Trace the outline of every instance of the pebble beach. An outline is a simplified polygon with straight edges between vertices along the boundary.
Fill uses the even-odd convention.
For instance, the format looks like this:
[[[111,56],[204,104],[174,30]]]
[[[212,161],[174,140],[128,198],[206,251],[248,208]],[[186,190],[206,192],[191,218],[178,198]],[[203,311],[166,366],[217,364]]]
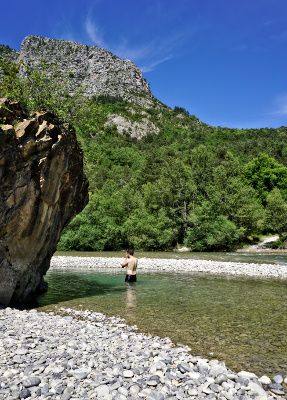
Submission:
[[[243,371],[236,373],[227,368],[223,362],[205,359],[191,354],[188,347],[174,346],[169,338],[160,338],[142,334],[134,327],[126,325],[124,321],[117,317],[108,317],[100,313],[61,308],[58,314],[38,312],[36,310],[22,311],[7,308],[0,311],[0,399],[7,400],[23,399],[88,400],[96,399],[111,400],[146,399],[150,400],[195,399],[247,400],[251,399],[266,400],[285,398],[284,384],[287,378],[280,375],[275,376],[272,381],[266,376],[258,377],[251,372]]]
[[[221,361],[214,359],[208,359],[192,354],[187,346],[175,346],[170,339],[147,335],[139,332],[136,326],[130,326],[120,317],[108,317],[101,313],[60,307],[57,312],[20,311],[15,309],[7,308],[0,311],[0,400],[32,399],[63,400],[129,400],[136,399],[159,400],[184,399],[235,400],[267,400],[287,398],[287,376],[280,374],[272,377],[256,375],[249,371],[233,372]],[[145,272],[201,273],[208,274],[287,279],[287,266],[272,264],[254,264],[187,259],[154,259],[140,258],[139,270]],[[53,256],[50,269],[62,270],[111,271],[120,270],[121,257],[87,257]]]

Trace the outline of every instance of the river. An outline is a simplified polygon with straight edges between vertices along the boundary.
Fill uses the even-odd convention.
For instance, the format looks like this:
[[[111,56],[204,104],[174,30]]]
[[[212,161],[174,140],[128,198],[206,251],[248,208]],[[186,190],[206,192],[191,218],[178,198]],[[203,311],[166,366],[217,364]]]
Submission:
[[[124,317],[131,325],[137,325],[141,331],[163,337],[168,336],[175,342],[190,345],[192,354],[223,360],[236,371],[248,370],[260,375],[264,374],[287,373],[287,316],[285,312],[285,306],[287,302],[287,282],[282,280],[204,276],[190,274],[158,273],[141,273],[135,286],[124,284],[122,273],[110,272],[91,272],[51,271],[46,275],[50,290],[38,300],[40,309],[57,311],[58,307],[69,307],[94,310],[110,315],[118,315]],[[211,260],[278,263],[287,264],[287,256],[283,255],[220,253],[195,254],[185,253],[146,253],[139,256],[162,258],[186,257],[207,259]],[[87,253],[82,255],[101,255],[98,253]],[[119,253],[110,253],[111,256],[119,256]]]

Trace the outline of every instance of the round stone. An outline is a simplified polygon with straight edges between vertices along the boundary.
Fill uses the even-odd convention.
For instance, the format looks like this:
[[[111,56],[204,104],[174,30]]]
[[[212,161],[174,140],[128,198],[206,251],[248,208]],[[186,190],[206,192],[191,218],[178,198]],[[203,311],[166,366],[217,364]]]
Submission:
[[[128,395],[128,390],[124,387],[119,387],[118,392],[123,395],[127,397]]]
[[[139,393],[141,389],[138,385],[132,385],[129,389],[131,395],[133,396],[137,396],[138,392]]]
[[[123,373],[123,377],[127,378],[131,378],[135,375],[134,374],[132,370],[124,370]]]
[[[88,374],[89,376],[89,371],[81,369],[77,369],[72,372],[74,377],[79,380],[83,380],[83,379],[87,378]]]
[[[264,375],[258,379],[261,384],[266,385],[270,384],[271,382],[271,380],[268,376]]]
[[[95,390],[95,391],[98,397],[106,397],[110,394],[109,387],[106,385],[102,385],[98,386]]]
[[[227,375],[223,374],[218,375],[215,379],[215,383],[220,385],[224,382],[226,382],[228,378],[227,379]]]
[[[238,374],[238,376],[248,379],[257,379],[257,378],[256,374],[255,374],[251,372],[244,371],[240,371]]]
[[[16,354],[21,355],[26,355],[28,352],[28,350],[23,348],[20,348],[16,350]]]
[[[279,374],[277,376],[276,374],[273,378],[273,381],[278,384],[281,384],[283,381],[283,376]]]
[[[212,392],[219,393],[220,389],[218,384],[214,384],[212,383],[209,385],[209,389],[213,390],[212,391]]]
[[[198,390],[195,388],[190,388],[192,389],[188,389],[188,394],[191,396],[197,396],[198,394]]]
[[[41,383],[41,379],[38,377],[32,377],[25,379],[22,383],[25,388],[34,387],[32,386],[37,386]]]
[[[21,390],[19,397],[21,399],[25,399],[30,397],[31,395],[31,393],[29,389],[25,388]]]

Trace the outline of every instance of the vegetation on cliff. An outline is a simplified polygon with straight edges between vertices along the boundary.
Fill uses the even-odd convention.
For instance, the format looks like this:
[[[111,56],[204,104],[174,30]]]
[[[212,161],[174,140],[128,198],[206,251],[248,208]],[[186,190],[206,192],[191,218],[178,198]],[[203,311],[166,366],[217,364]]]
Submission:
[[[149,109],[112,97],[104,96],[87,99],[79,93],[71,97],[65,87],[65,83],[57,81],[57,73],[48,75],[30,71],[25,78],[18,78],[16,67],[8,61],[1,60],[4,75],[0,87],[0,95],[16,98],[22,101],[29,110],[41,107],[57,112],[59,116],[74,125],[85,156],[85,165],[90,184],[90,202],[83,212],[75,217],[63,233],[58,248],[64,250],[113,250],[132,245],[138,248],[149,250],[171,249],[178,244],[184,244],[197,251],[210,250],[227,250],[254,239],[263,233],[270,232],[284,233],[287,229],[287,128],[269,129],[231,129],[206,125],[180,107],[173,110],[159,103]],[[118,115],[134,123],[148,120],[157,130],[157,134],[147,131],[141,141],[131,137],[129,130],[119,133],[115,125],[107,124],[109,115]]]

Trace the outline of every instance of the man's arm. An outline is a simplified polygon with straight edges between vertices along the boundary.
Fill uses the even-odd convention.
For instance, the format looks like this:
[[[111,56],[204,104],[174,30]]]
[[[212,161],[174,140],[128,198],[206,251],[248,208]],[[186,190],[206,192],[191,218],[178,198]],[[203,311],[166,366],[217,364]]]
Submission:
[[[124,268],[128,266],[128,258],[125,258],[123,262],[121,264],[122,268]]]

